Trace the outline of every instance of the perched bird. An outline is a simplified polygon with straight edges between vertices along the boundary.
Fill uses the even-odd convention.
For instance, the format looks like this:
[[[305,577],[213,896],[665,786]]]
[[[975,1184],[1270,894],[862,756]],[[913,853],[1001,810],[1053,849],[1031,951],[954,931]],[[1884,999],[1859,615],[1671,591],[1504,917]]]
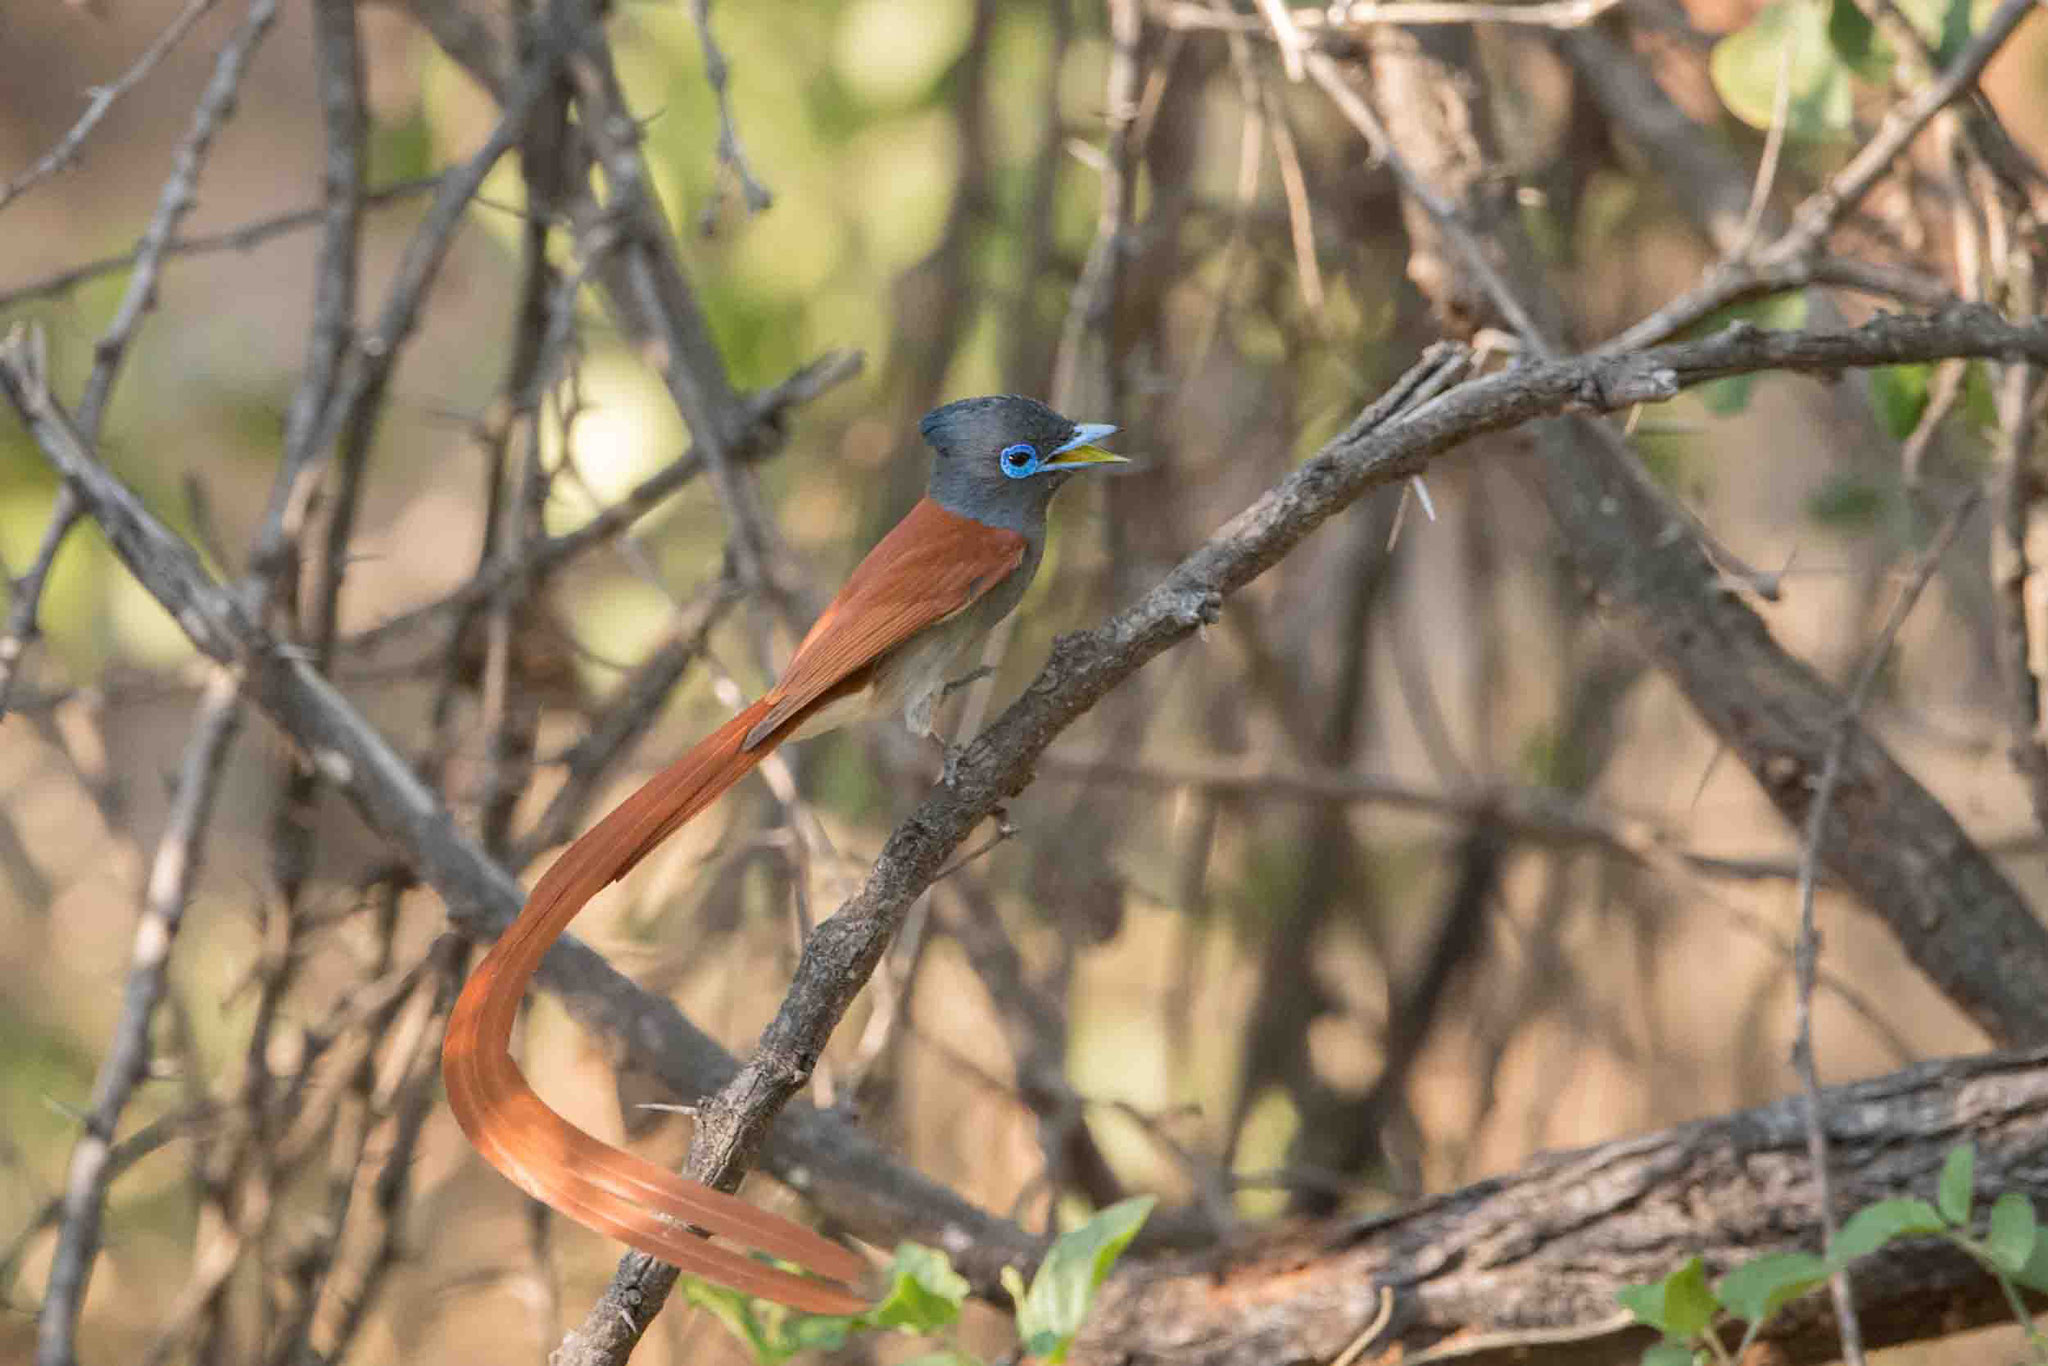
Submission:
[[[899,710],[912,730],[929,735],[936,702],[965,653],[1020,602],[1043,557],[1049,500],[1072,473],[1125,462],[1097,445],[1114,427],[1073,422],[1028,397],[1000,396],[959,400],[927,414],[919,429],[935,455],[927,494],[863,559],[802,641],[776,684],[620,804],[549,866],[518,917],[469,978],[448,1021],[442,1070],[451,1110],[476,1149],[514,1183],[553,1209],[695,1276],[816,1313],[856,1313],[866,1304],[847,1288],[778,1269],[705,1241],[700,1229],[845,1282],[859,1278],[864,1265],[854,1254],[816,1233],[593,1138],[547,1107],[529,1086],[508,1053],[517,1007],[545,952],[587,902],[789,739]]]

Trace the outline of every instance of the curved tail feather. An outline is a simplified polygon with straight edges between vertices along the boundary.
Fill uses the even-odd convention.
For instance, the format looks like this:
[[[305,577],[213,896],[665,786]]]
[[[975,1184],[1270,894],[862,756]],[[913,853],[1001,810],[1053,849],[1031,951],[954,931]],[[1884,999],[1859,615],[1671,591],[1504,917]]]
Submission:
[[[538,882],[523,911],[470,976],[451,1014],[443,1047],[443,1076],[451,1109],[474,1147],[505,1176],[533,1196],[579,1222],[705,1279],[811,1312],[852,1314],[868,1306],[848,1289],[777,1269],[707,1242],[692,1226],[830,1276],[855,1281],[866,1268],[856,1255],[811,1230],[677,1174],[587,1134],[548,1107],[527,1083],[508,1051],[519,1002],[547,950],[587,902],[751,770],[774,748],[773,739],[749,751],[744,738],[770,711],[766,698],[745,709],[644,785],[561,855]]]

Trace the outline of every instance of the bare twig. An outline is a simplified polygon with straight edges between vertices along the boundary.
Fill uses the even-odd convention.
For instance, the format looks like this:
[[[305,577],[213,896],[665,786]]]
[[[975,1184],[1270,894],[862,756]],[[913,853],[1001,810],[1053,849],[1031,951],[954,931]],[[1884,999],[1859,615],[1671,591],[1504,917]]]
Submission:
[[[196,204],[196,185],[215,136],[232,111],[236,95],[250,59],[275,18],[278,0],[254,0],[246,17],[224,45],[186,133],[174,154],[173,171],[159,194],[157,206],[133,254],[134,271],[112,321],[95,345],[95,361],[78,408],[78,420],[90,446],[96,439],[106,403],[128,347],[144,315],[154,304],[160,267],[178,224]],[[37,559],[28,573],[14,583],[7,623],[0,630],[0,715],[4,710],[23,655],[36,634],[41,595],[58,551],[81,513],[74,494],[60,490]],[[138,80],[162,53],[158,52],[129,74]],[[164,36],[174,42],[186,17]]]
[[[1807,258],[1762,265],[1750,260],[1724,262],[1708,270],[1701,281],[1596,348],[1603,354],[1621,354],[1664,342],[1731,305],[1816,285],[1831,285],[1936,310],[1960,301],[1953,290],[1936,277],[1905,269],[1882,266],[1847,258]]]
[[[1903,623],[1983,494],[1975,485],[1961,499],[1919,557],[1870,650],[1847,697],[1842,718],[1822,768],[1802,842],[1799,884],[1799,931],[1795,953],[1796,1025],[1792,1061],[1800,1076],[1805,1101],[1804,1121],[1820,1220],[1828,1243],[1833,1241],[1839,1224],[1832,1200],[1823,1101],[1813,1043],[1811,1009],[1819,952],[1815,915],[1819,849],[1845,755],[1872,690]],[[1829,1281],[1845,1361],[1859,1366],[1863,1358],[1862,1337],[1847,1270],[1837,1270]]]
[[[1855,156],[1795,212],[1792,228],[1758,255],[1765,265],[1794,259],[1818,249],[1842,217],[1856,208],[1873,186],[1892,168],[1894,161],[1936,114],[1974,87],[1976,80],[2022,22],[2038,8],[2038,0],[2005,0],[1941,76],[1910,99],[1891,107],[1878,131]]]
[[[714,96],[719,118],[717,154],[720,167],[732,175],[740,187],[747,212],[751,215],[766,211],[773,203],[772,193],[754,175],[739,138],[731,97],[728,61],[716,41],[711,24],[711,0],[691,0],[691,12],[699,37],[705,68],[705,79]],[[707,208],[702,222],[707,232],[714,223],[713,209]]]
[[[319,225],[330,211],[323,204],[252,220],[234,228],[192,236],[174,236],[162,251],[165,259],[246,251],[284,234]],[[140,248],[81,264],[0,293],[0,310],[39,299],[60,296],[91,280],[127,269],[137,263]],[[438,174],[404,181],[360,195],[363,209],[390,207],[438,190],[444,175]]]
[[[1112,0],[1109,6],[1111,51],[1106,93],[1107,142],[1095,237],[1072,296],[1062,331],[1050,397],[1061,410],[1112,413],[1120,411],[1117,365],[1111,351],[1111,321],[1135,210],[1136,123],[1143,77],[1141,54],[1143,15],[1138,0]]]
[[[2044,620],[2038,586],[2048,567],[2039,563],[2032,531],[2043,517],[2044,492],[2032,459],[2046,385],[2040,367],[2014,366],[2007,371],[2000,393],[1999,499],[1994,580],[2001,600],[2000,643],[2013,763],[2027,779],[2037,824],[2048,831],[2048,731],[2044,731],[2044,681],[2038,648],[2048,623]]]
[[[155,211],[138,244],[135,268],[112,321],[95,346],[95,362],[78,405],[78,421],[89,442],[96,440],[105,408],[128,347],[145,313],[155,305],[160,266],[179,222],[196,206],[196,185],[216,135],[233,111],[239,87],[254,53],[277,17],[278,0],[253,0],[247,15],[218,54],[212,75],[196,107],[189,128],[173,156],[173,171],[162,187]]]
[[[618,699],[600,715],[583,738],[562,757],[565,780],[531,828],[512,847],[508,861],[515,867],[523,866],[540,852],[569,837],[581,820],[603,774],[649,730],[687,668],[702,656],[710,632],[739,597],[735,585],[725,578],[679,621],[673,634],[642,661],[618,689]]]
[[[1270,28],[1271,35],[1279,47],[1285,72],[1290,81],[1298,82],[1305,76],[1301,56],[1308,46],[1308,42],[1283,0],[1257,0],[1258,7]]]
[[[1353,87],[1337,63],[1325,54],[1311,53],[1305,60],[1308,76],[1323,89],[1344,116],[1361,133],[1375,157],[1386,162],[1408,195],[1417,201],[1457,247],[1466,266],[1486,291],[1487,298],[1523,340],[1547,352],[1554,344],[1524,306],[1462,216],[1409,166],[1369,103]]]
[[[40,447],[82,491],[128,563],[199,648],[217,659],[246,661],[248,694],[445,899],[454,925],[471,939],[488,939],[513,921],[525,898],[519,882],[460,832],[406,757],[388,745],[302,656],[261,633],[236,596],[211,580],[192,550],[151,515],[124,485],[90,457],[72,424],[39,383],[24,335],[0,348],[0,391],[28,420]],[[998,1267],[1028,1253],[1035,1244],[1020,1231],[903,1167],[872,1142],[838,1119],[793,1106],[769,1149],[770,1168],[885,1244],[898,1236],[945,1242],[963,1229],[968,1246],[955,1260],[977,1283],[994,1286]],[[584,1025],[625,1043],[628,1062],[685,1098],[713,1091],[731,1076],[737,1064],[666,1001],[639,991],[580,941],[565,937],[540,969],[541,984],[563,996]]]
[[[67,486],[58,490],[34,560],[22,576],[8,580],[10,603],[4,626],[0,626],[0,718],[9,710],[22,663],[38,635],[41,599],[57,556],[75,523],[83,515],[83,507],[75,492]]]
[[[1126,760],[1108,756],[1071,756],[1055,751],[1040,763],[1045,776],[1078,782],[1197,788],[1210,793],[1275,800],[1372,804],[1432,814],[1465,823],[1489,813],[1503,832],[1521,840],[1565,846],[1590,845],[1638,862],[1659,863],[1668,858],[1703,876],[1744,880],[1795,880],[1799,867],[1787,860],[1709,855],[1679,847],[1651,819],[1596,810],[1561,793],[1539,788],[1451,792],[1353,771],[1281,770],[1203,761]]]
[[[1527,5],[1444,2],[1433,0],[1356,0],[1324,8],[1303,8],[1287,10],[1289,25],[1298,33],[1317,34],[1384,25],[1412,26],[1493,24],[1566,30],[1587,26],[1620,4],[1622,0],[1545,0]],[[1149,0],[1147,7],[1153,19],[1164,27],[1192,30],[1220,30],[1278,38],[1276,27],[1263,13],[1259,16],[1221,12],[1192,0]]]
[[[232,668],[217,668],[202,698],[184,754],[166,828],[157,847],[137,925],[121,1015],[95,1084],[93,1103],[70,1159],[58,1240],[38,1321],[36,1366],[74,1366],[76,1325],[99,1248],[104,1201],[118,1121],[133,1091],[149,1072],[149,1026],[165,993],[170,954],[200,864],[208,822],[227,752],[238,727],[237,679]]]
[[[327,452],[347,433],[343,463],[359,461],[366,452],[396,357],[417,325],[419,313],[451,245],[454,233],[489,170],[520,140],[529,113],[555,81],[557,67],[569,42],[556,6],[549,8],[537,60],[523,69],[488,138],[462,167],[439,180],[432,205],[406,247],[373,330],[361,340],[308,440],[310,459],[296,472],[285,515],[290,522],[298,522],[324,473]]]
[[[1792,71],[1805,30],[1797,30],[1792,41],[1785,43],[1779,55],[1771,117],[1749,205],[1729,254],[1734,260],[1746,256],[1763,221],[1775,180],[1789,121]]]
[[[1778,333],[1734,327],[1713,338],[1627,357],[1536,363],[1460,385],[1376,430],[1349,430],[1227,524],[1145,597],[1098,629],[1061,639],[1041,676],[963,756],[953,785],[938,789],[894,835],[860,893],[807,943],[791,997],[764,1037],[761,1052],[700,1120],[695,1175],[727,1183],[748,1165],[831,1028],[880,955],[905,910],[984,816],[1026,784],[1033,764],[1061,730],[1142,665],[1213,618],[1223,598],[1252,580],[1363,491],[1403,479],[1464,439],[1574,407],[1614,410],[1674,395],[1682,384],[1750,369],[1834,369],[1972,354],[2048,358],[2048,324],[2012,325],[1983,308],[1926,319],[1885,318],[1845,333]],[[166,531],[86,450],[67,418],[24,368],[25,348],[19,339],[0,354],[0,388],[26,419],[40,450],[81,490],[117,553],[206,654],[245,663],[251,699],[272,715],[448,898],[452,917],[475,933],[506,923],[521,901],[519,886],[456,833],[413,773],[303,661],[265,641],[230,597],[210,582],[190,548]],[[680,1028],[678,1017],[639,1015],[637,1029],[625,1029],[616,977],[582,946],[567,940],[549,958],[542,974],[600,1028],[620,1032],[632,1053],[666,1077],[704,1044],[673,1040],[674,1057],[651,1054],[653,1017]],[[2039,1002],[2003,1001],[1994,981],[1960,1002],[1976,1016],[2022,1020]],[[977,1278],[994,1270],[982,1252],[1018,1245],[979,1220],[990,1241],[959,1258]],[[806,1184],[830,1204],[846,1196],[833,1170],[813,1164]],[[884,1230],[872,1188],[852,1204],[866,1229]],[[817,1133],[799,1114],[798,1133]]]
[[[481,603],[519,575],[533,574],[545,577],[576,556],[620,536],[661,501],[703,472],[707,465],[702,445],[696,443],[637,485],[621,499],[574,530],[532,543],[520,558],[501,561],[480,571],[444,597],[409,611],[349,638],[346,648],[352,653],[374,648],[425,623]],[[781,448],[782,426],[790,411],[860,374],[864,358],[857,352],[835,350],[806,365],[775,386],[751,396],[745,404],[746,423],[730,454],[742,462],[764,459]]]
[[[727,523],[729,549],[742,585],[751,593],[765,592],[786,608],[788,596],[774,576],[773,536],[765,513],[731,456],[745,422],[744,406],[732,390],[725,366],[670,240],[639,149],[641,133],[621,87],[603,32],[587,0],[563,0],[577,24],[574,51],[569,66],[582,116],[581,126],[604,170],[609,202],[601,211],[593,204],[573,212],[579,235],[586,236],[614,220],[630,225],[617,273],[606,276],[615,307],[625,313],[651,367],[659,373],[704,456],[705,467]]]
[[[289,549],[295,560],[299,528],[287,515],[299,471],[316,457],[318,422],[337,387],[355,326],[364,149],[363,72],[353,10],[336,0],[320,0],[314,6],[318,77],[326,138],[323,168],[322,240],[315,268],[315,291],[308,349],[300,381],[286,420],[283,460],[261,533],[251,557],[253,572],[284,588],[288,601],[296,587],[296,565],[281,562]]]
[[[107,1154],[101,1180],[107,1185],[150,1155],[179,1140],[188,1139],[215,1119],[212,1106],[202,1104],[196,1108],[177,1111],[146,1123],[125,1138],[113,1143]],[[0,1247],[0,1279],[11,1283],[22,1258],[40,1234],[61,1222],[67,1206],[67,1194],[61,1191],[45,1201],[23,1224],[19,1232]]]
[[[202,15],[210,9],[217,0],[190,0],[134,63],[111,84],[93,88],[85,112],[50,151],[29,168],[0,186],[0,210],[34,185],[66,168],[78,155],[86,140],[118,99],[146,77],[181,40]]]

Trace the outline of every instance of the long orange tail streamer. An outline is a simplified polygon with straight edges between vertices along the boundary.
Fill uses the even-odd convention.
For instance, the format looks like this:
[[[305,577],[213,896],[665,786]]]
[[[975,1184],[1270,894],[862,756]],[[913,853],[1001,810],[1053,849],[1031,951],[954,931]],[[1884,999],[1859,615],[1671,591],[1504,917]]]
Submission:
[[[529,1086],[508,1052],[518,1006],[545,952],[589,900],[762,761],[780,734],[749,750],[742,747],[747,734],[770,713],[771,698],[745,709],[642,787],[559,857],[537,884],[524,910],[469,978],[451,1014],[443,1049],[443,1074],[450,1106],[469,1140],[485,1158],[530,1195],[578,1221],[689,1273],[809,1312],[856,1314],[868,1305],[848,1289],[777,1269],[708,1242],[693,1227],[839,1279],[856,1281],[866,1268],[858,1256],[809,1230],[595,1139],[549,1108]]]

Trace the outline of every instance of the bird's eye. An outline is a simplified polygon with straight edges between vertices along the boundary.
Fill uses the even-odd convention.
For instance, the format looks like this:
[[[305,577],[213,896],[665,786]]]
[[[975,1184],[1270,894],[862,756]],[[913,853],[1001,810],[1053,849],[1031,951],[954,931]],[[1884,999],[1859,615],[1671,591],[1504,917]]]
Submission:
[[[1034,472],[1038,464],[1038,453],[1035,447],[1028,443],[1018,443],[1005,448],[1001,453],[1000,460],[1004,473],[1013,478],[1022,478]]]

